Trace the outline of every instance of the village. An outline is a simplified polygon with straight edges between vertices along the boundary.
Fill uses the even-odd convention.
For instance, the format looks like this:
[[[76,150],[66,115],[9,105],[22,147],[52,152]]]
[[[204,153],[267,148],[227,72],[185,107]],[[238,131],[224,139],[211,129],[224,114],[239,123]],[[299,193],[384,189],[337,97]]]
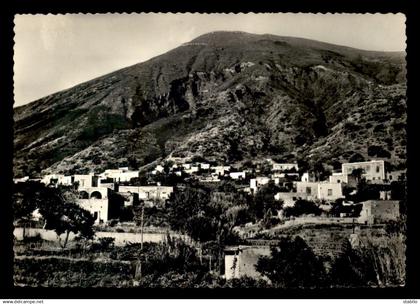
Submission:
[[[405,180],[405,171],[396,171],[386,172],[384,160],[372,160],[360,162],[343,163],[341,171],[333,172],[326,180],[320,180],[311,172],[301,172],[297,163],[279,163],[271,159],[253,162],[241,167],[236,164],[220,164],[181,158],[170,158],[158,164],[145,174],[127,167],[106,170],[100,173],[66,175],[62,174],[48,174],[39,179],[32,179],[25,177],[13,180],[15,183],[38,182],[48,187],[70,186],[75,188],[78,194],[76,202],[82,208],[90,212],[94,218],[96,231],[113,231],[109,236],[115,236],[114,232],[127,232],[125,228],[141,226],[141,230],[131,229],[138,241],[148,240],[146,231],[164,233],[169,228],[150,223],[145,228],[145,210],[158,210],[165,213],[167,203],[176,195],[192,185],[203,185],[212,189],[210,201],[234,205],[238,197],[246,204],[247,200],[265,192],[275,205],[258,220],[251,220],[246,214],[243,221],[236,222],[233,231],[242,239],[236,245],[224,244],[224,278],[229,279],[245,276],[262,277],[254,268],[259,257],[269,255],[271,240],[292,227],[302,227],[314,225],[329,226],[341,233],[355,244],[359,235],[371,227],[380,227],[391,221],[397,221],[400,216],[400,197],[393,197],[392,183]],[[361,196],[356,196],[361,182],[371,187],[369,199],[361,201]],[[133,216],[126,216],[133,213],[133,208],[141,208],[141,223],[134,224]],[[235,193],[220,190],[220,184],[234,186]],[[36,209],[32,214],[32,221],[42,221],[42,216]],[[136,239],[132,237],[126,240],[117,240],[121,244],[127,244]],[[331,254],[331,248],[326,248],[323,253]],[[21,237],[19,233],[15,230],[15,237]],[[356,197],[357,202],[351,200]]]

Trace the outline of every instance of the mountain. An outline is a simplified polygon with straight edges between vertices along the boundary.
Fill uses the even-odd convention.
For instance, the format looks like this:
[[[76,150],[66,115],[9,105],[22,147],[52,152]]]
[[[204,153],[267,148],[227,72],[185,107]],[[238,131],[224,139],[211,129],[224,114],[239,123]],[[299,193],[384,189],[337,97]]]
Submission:
[[[15,109],[14,165],[15,175],[37,175],[41,170],[70,173],[98,170],[124,165],[138,167],[169,156],[184,156],[199,155],[221,162],[234,162],[271,156],[277,159],[291,160],[308,159],[337,167],[339,163],[354,158],[384,158],[397,168],[406,166],[406,83],[405,53],[393,52],[372,52],[305,39],[270,35],[258,35],[241,32],[214,32],[203,35],[168,52],[144,62],[122,69],[43,98]]]

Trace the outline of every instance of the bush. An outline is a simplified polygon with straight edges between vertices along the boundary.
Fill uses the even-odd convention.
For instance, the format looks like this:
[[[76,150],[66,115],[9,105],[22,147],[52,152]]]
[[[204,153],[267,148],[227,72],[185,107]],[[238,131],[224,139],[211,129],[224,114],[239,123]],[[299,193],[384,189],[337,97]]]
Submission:
[[[387,150],[380,146],[373,145],[368,147],[368,155],[374,157],[379,157],[390,158],[391,156],[391,155]]]
[[[93,243],[91,249],[94,251],[105,251],[110,249],[114,247],[114,244],[115,238],[109,237],[100,237],[102,238],[98,238],[98,241]]]
[[[313,201],[301,200],[297,200],[294,206],[292,207],[286,207],[284,210],[284,216],[289,217],[293,216],[297,217],[306,214],[310,214],[319,215],[322,213],[322,209],[319,208]]]

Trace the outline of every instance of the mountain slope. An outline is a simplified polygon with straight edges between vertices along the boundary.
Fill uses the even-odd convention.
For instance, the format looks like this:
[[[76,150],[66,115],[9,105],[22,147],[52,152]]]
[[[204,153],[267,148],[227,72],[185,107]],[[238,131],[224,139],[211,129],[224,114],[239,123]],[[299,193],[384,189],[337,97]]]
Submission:
[[[232,162],[250,158],[272,156],[288,159],[310,156],[330,162],[347,160],[356,152],[368,157],[369,145],[382,146],[382,155],[394,165],[403,166],[405,161],[405,130],[406,114],[405,91],[405,54],[364,51],[305,39],[267,35],[257,35],[239,32],[215,32],[203,35],[167,53],[145,62],[119,70],[15,109],[15,175],[35,175],[41,171],[80,172],[92,169],[98,170],[119,165],[141,166],[170,154],[183,156],[200,154],[219,161]]]

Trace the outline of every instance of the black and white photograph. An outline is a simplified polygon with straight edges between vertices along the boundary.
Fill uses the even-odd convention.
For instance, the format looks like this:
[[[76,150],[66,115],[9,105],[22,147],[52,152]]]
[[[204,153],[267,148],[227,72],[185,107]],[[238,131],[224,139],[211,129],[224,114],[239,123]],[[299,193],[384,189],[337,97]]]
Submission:
[[[407,113],[406,14],[308,13],[157,13],[50,14],[18,14],[14,15],[13,96],[13,282],[14,286],[35,288],[200,289],[254,288],[271,290],[380,289],[405,287],[407,282]]]

